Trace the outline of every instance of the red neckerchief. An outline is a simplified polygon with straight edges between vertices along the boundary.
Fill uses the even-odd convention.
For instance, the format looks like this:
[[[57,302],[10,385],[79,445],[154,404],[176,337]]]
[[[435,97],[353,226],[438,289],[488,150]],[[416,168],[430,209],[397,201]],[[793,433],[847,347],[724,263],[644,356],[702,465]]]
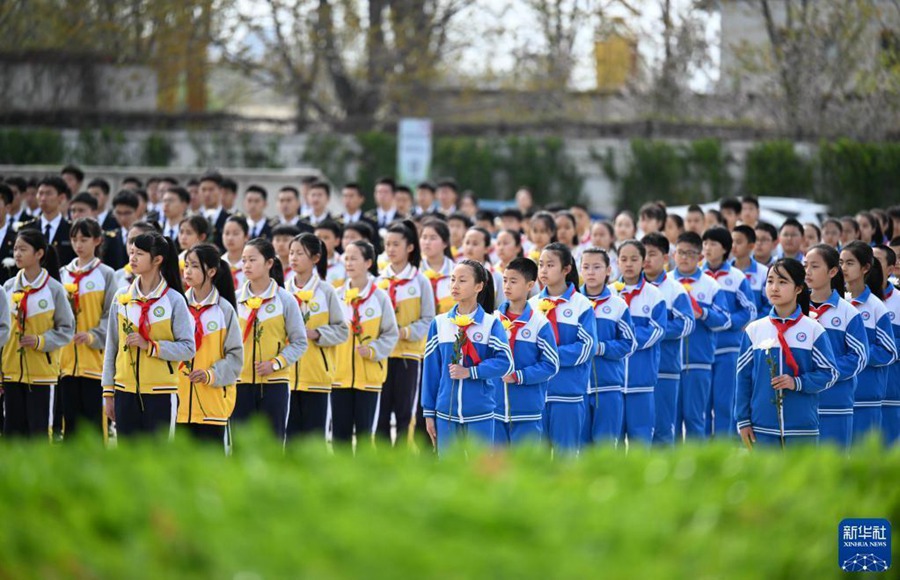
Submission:
[[[509,342],[511,351],[514,352],[515,344],[518,331],[531,319],[522,319],[520,315],[508,313],[506,314],[500,314],[501,319],[506,319],[512,323],[508,330],[510,331]]]
[[[80,302],[80,281],[96,269],[100,262],[97,262],[93,267],[86,271],[74,272],[69,272],[70,275],[76,287],[76,289],[72,296],[73,296],[73,305],[76,312],[78,311]]]
[[[720,278],[728,275],[730,271],[723,269],[717,271],[713,271],[707,268],[705,271],[705,275],[706,274],[712,277],[718,281]]]
[[[28,297],[44,288],[49,280],[50,277],[48,272],[47,277],[41,286],[36,288],[27,287],[22,290],[23,294],[22,298],[19,304],[17,317],[21,319],[21,325],[20,332],[24,334],[24,327],[27,320],[28,302]],[[24,275],[22,279],[24,282]]]
[[[361,334],[362,330],[360,323],[359,308],[374,294],[375,284],[370,284],[370,292],[364,297],[359,297],[351,301],[351,305],[353,312],[351,319],[351,331],[356,335]]]
[[[784,335],[786,331],[797,324],[801,320],[802,316],[797,316],[797,318],[791,320],[783,321],[774,318],[770,318],[777,331],[778,335],[778,339],[785,357],[785,361],[787,365],[793,372],[795,377],[799,375],[799,367],[786,340]]]
[[[646,283],[646,279],[642,278],[638,285],[630,291],[622,293],[623,300],[624,299],[629,307],[633,299],[640,295]]]
[[[692,305],[692,308],[695,314],[699,315],[702,314],[702,308],[690,291],[685,288],[686,291]],[[680,282],[681,282],[682,286],[688,285],[692,285],[698,281],[693,278],[682,278]]]
[[[232,266],[230,266],[234,287],[235,289],[239,289],[240,287],[237,275],[239,271],[240,270]]]
[[[824,302],[819,306],[817,307],[810,303],[810,311],[809,316],[814,319],[818,320],[828,309],[832,307],[832,304],[828,302]]]
[[[594,298],[588,298],[591,302],[593,310],[594,309],[595,309],[600,305],[604,303],[609,300],[611,294],[601,298],[600,297]]]
[[[546,314],[546,318],[551,324],[552,329],[556,339],[558,345],[559,343],[559,333],[557,320],[556,313],[559,304],[566,302],[567,300],[563,298],[552,299],[550,298],[544,298],[552,303],[556,306],[549,310]]]
[[[138,327],[138,334],[147,341],[150,342],[150,331],[149,312],[151,307],[161,298],[166,294],[169,288],[167,287],[158,297],[150,299],[142,298],[135,299],[140,307],[140,311]]]
[[[434,302],[436,307],[438,306],[440,301],[438,295],[438,286],[439,282],[447,277],[447,276],[438,272],[440,275],[436,278],[429,278],[430,283],[433,291]]]
[[[250,313],[247,318],[246,326],[245,326],[242,338],[242,342],[246,342],[252,328],[257,319],[257,313],[259,309],[250,309]],[[274,296],[269,298],[262,301],[259,308],[261,308],[272,300]]]
[[[388,279],[389,283],[388,292],[392,306],[395,311],[397,307],[396,300],[397,289],[411,282],[414,278],[418,270],[416,268],[410,278],[402,279],[392,276]]]
[[[201,321],[201,317],[204,312],[213,306],[213,304],[209,304],[201,306],[193,305],[189,308],[189,311],[192,315],[195,322],[195,328],[194,335],[196,351],[199,352],[203,339],[204,334],[203,331],[203,326]]]

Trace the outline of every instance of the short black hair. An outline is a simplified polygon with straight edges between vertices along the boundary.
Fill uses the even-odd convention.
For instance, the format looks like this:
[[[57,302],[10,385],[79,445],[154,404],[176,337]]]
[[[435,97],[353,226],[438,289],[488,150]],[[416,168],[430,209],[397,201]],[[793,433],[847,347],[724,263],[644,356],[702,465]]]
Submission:
[[[390,177],[386,176],[380,178],[376,181],[375,185],[386,185],[390,186],[390,187],[393,192],[396,188],[396,183],[394,179]]]
[[[176,185],[171,187],[167,189],[165,193],[172,193],[176,195],[183,203],[188,204],[190,203],[190,194],[185,188]]]
[[[309,184],[308,187],[309,190],[316,189],[321,189],[326,192],[326,196],[330,198],[331,194],[331,190],[330,186],[327,182],[318,180]]]
[[[436,188],[435,188],[434,184],[428,181],[422,181],[424,182],[420,182],[417,186],[417,189],[425,189],[430,191],[434,193]]]
[[[743,235],[747,238],[748,243],[755,244],[756,240],[756,236],[755,231],[752,227],[744,224],[740,224],[735,227],[732,231],[732,233],[739,233]]]
[[[312,175],[309,175],[302,177],[300,181],[302,185],[306,185],[309,186],[314,183],[321,180],[318,176]]]
[[[523,221],[524,217],[521,211],[516,207],[509,207],[501,211],[499,215],[500,218],[510,218],[515,219],[519,221]]]
[[[12,189],[5,183],[0,182],[0,199],[1,197],[6,205],[11,204],[13,200],[13,196]]]
[[[178,185],[179,183],[178,179],[172,176],[163,176],[158,178],[159,183],[165,182],[170,183],[173,185]],[[188,183],[190,186],[190,181]],[[148,183],[149,185],[149,180]]]
[[[221,187],[230,191],[237,192],[238,185],[236,181],[232,179],[224,176],[221,180]]]
[[[455,212],[447,217],[447,221],[457,220],[463,222],[466,226],[467,229],[473,226],[471,219],[465,214],[461,212]]]
[[[741,203],[748,203],[756,207],[758,210],[760,207],[758,199],[752,195],[746,195],[741,198]]]
[[[365,194],[357,182],[349,182],[344,185],[342,189],[351,189],[355,191],[361,197],[365,198]]]
[[[742,202],[736,198],[731,197],[727,197],[720,200],[719,205],[720,210],[724,210],[728,209],[733,211],[735,214],[739,214],[742,208],[741,204]]]
[[[146,203],[149,203],[149,198],[147,192],[143,189],[139,188],[134,190],[133,191],[135,195],[136,195]]]
[[[778,238],[778,230],[771,224],[767,222],[761,221],[756,224],[755,229],[757,231],[763,231],[770,234],[770,235],[774,241]]]
[[[282,191],[287,191],[291,193],[298,199],[300,198],[299,190],[293,186],[287,185],[288,186],[284,186],[279,189],[279,193],[284,192]]]
[[[679,235],[676,241],[676,245],[684,243],[690,245],[699,251],[702,250],[702,238],[696,232],[688,231],[690,232],[685,232]]]
[[[653,247],[659,249],[664,254],[668,254],[670,249],[670,244],[668,239],[661,233],[656,232],[645,235],[641,240],[641,243],[646,247]]]
[[[264,199],[262,200],[267,200],[267,191],[264,187],[254,184],[250,184],[252,185],[248,186],[245,192],[245,196],[251,193],[256,193],[260,195]]]
[[[281,236],[288,236],[292,238],[300,234],[300,231],[298,227],[293,225],[287,224],[279,224],[272,229],[272,237]]]
[[[44,176],[37,185],[39,187],[44,185],[55,188],[58,193],[69,197],[71,193],[67,184],[60,176]]]
[[[214,182],[217,186],[222,187],[223,183],[223,177],[220,173],[211,171],[203,174],[198,180],[198,184],[206,181],[210,181]]]
[[[803,226],[796,218],[787,218],[783,223],[779,229],[779,232],[783,231],[785,227],[796,227],[802,237],[804,230]]]
[[[89,193],[85,192],[81,192],[73,197],[69,203],[72,204],[78,203],[82,203],[90,207],[92,211],[96,212],[98,208],[98,202],[96,198]]]
[[[314,225],[314,230],[318,230],[322,229],[330,231],[339,239],[341,238],[342,234],[342,229],[340,225],[335,220],[327,219],[320,222],[315,226]]]
[[[651,202],[643,205],[639,211],[639,216],[656,220],[663,226],[665,225],[666,217],[667,213],[665,208],[656,202]]]
[[[727,258],[731,251],[733,244],[733,240],[730,233],[725,227],[715,226],[714,227],[707,229],[702,236],[702,241],[708,241],[706,240],[717,242],[722,245],[725,251],[725,257]]]
[[[704,211],[701,206],[700,206],[696,204],[692,204],[687,207],[686,213],[699,213],[703,214],[705,212]]]
[[[70,174],[74,175],[79,182],[81,182],[84,180],[85,176],[84,172],[78,166],[72,165],[65,165],[60,172],[60,175]]]
[[[395,189],[395,193],[403,193],[409,195],[410,198],[414,198],[413,193],[409,187],[405,185],[398,185]]]
[[[102,190],[104,194],[108,196],[111,190],[109,182],[104,179],[100,178],[95,178],[90,181],[87,185],[87,189],[94,188],[98,188]]]
[[[475,217],[475,221],[489,221],[493,223],[494,219],[495,219],[496,215],[493,211],[489,210],[481,209],[476,212]]]
[[[13,176],[15,177],[10,177],[5,180],[5,183],[16,188],[19,192],[24,192],[28,186],[28,182],[24,178],[17,176]]]
[[[447,187],[451,189],[457,194],[459,190],[459,187],[457,183],[454,179],[450,178],[445,178],[440,180],[437,184],[437,188],[443,187]]]
[[[136,176],[131,175],[123,178],[121,183],[132,183],[136,184],[138,188],[143,187],[143,182]]]
[[[136,210],[138,209],[140,202],[137,194],[130,190],[122,190],[115,195],[112,201],[112,207],[115,207],[119,205],[124,205]]]
[[[538,271],[537,265],[533,260],[522,257],[517,257],[510,262],[506,269],[506,272],[512,270],[521,273],[526,280],[527,281],[532,282],[537,279]]]

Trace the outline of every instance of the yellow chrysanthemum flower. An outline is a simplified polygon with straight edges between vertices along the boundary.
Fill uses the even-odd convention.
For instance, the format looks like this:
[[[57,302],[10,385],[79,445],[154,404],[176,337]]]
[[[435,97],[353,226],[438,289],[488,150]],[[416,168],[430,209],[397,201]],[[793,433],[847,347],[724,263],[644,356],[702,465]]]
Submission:
[[[544,299],[539,302],[538,307],[542,313],[546,313],[555,308],[557,304],[548,299]]]
[[[509,330],[512,326],[513,322],[507,319],[502,319],[501,321],[503,326],[505,330]]]
[[[441,274],[433,269],[429,269],[425,271],[424,275],[430,280],[435,280],[440,278]]]
[[[345,302],[349,304],[351,302],[359,297],[359,288],[349,288],[345,294]]]
[[[471,316],[465,315],[458,315],[454,318],[450,320],[459,327],[464,328],[473,324],[475,320]]]
[[[381,279],[380,281],[379,279],[377,286],[382,290],[387,290],[390,286],[390,281],[387,279]]]
[[[128,263],[123,268],[126,273],[131,274],[134,272],[130,263]]]
[[[64,283],[64,288],[69,294],[73,294],[77,292],[78,290],[78,285],[74,283],[66,283],[65,285]]]
[[[262,298],[258,297],[251,297],[245,301],[245,305],[252,310],[256,310],[260,308],[263,302]]]
[[[312,290],[301,290],[296,293],[296,297],[300,300],[304,302],[308,302],[312,299],[314,294]]]
[[[118,300],[119,304],[123,305],[127,305],[132,299],[130,295],[126,294],[122,294],[118,296]]]
[[[614,289],[618,292],[620,292],[624,290],[625,286],[624,282],[618,281],[613,284]]]
[[[12,296],[12,299],[15,304],[19,304],[22,300],[24,297],[24,292],[14,292]]]

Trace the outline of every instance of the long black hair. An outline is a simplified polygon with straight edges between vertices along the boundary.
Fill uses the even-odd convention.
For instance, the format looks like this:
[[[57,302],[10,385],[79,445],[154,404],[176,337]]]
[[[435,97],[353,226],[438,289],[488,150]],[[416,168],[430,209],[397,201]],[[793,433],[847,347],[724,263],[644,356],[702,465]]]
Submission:
[[[136,235],[131,242],[134,247],[150,254],[151,260],[158,256],[162,257],[162,262],[160,266],[160,272],[169,287],[175,289],[178,293],[183,294],[177,251],[175,244],[157,232],[148,232]]]
[[[491,275],[481,263],[470,259],[462,259],[458,265],[464,265],[472,269],[476,283],[483,283],[483,288],[477,295],[476,300],[487,313],[492,313],[494,310],[494,304],[495,300],[493,279]]]
[[[579,245],[579,240],[577,226],[577,222],[574,215],[570,211],[562,210],[555,213],[557,218],[561,217],[568,220],[572,223],[574,232],[571,242],[564,242],[568,245],[575,247]]]
[[[201,240],[201,243],[209,239],[212,232],[212,227],[209,221],[201,215],[192,215],[181,220],[180,226],[187,224],[193,229]]]
[[[284,287],[284,273],[283,266],[277,256],[273,244],[264,238],[256,238],[247,242],[245,247],[253,247],[259,251],[265,261],[272,260],[273,264],[269,272],[270,277],[275,281],[278,286]]]
[[[303,233],[292,239],[291,244],[299,244],[307,254],[311,260],[315,260],[315,270],[321,280],[325,280],[327,276],[327,251],[324,243],[315,235],[311,233]]]
[[[419,268],[421,261],[421,253],[417,231],[415,224],[410,220],[407,219],[393,222],[387,229],[388,234],[392,233],[400,235],[403,237],[407,244],[412,245],[413,249],[408,255],[408,261],[415,268]]]
[[[865,275],[865,283],[869,288],[872,294],[880,300],[884,300],[883,292],[884,286],[884,275],[880,261],[875,260],[872,247],[859,239],[850,243],[841,250],[844,251],[849,251],[859,262],[862,267],[868,266],[869,270]]]
[[[484,258],[486,262],[490,260],[490,249],[492,240],[490,232],[486,229],[482,227],[478,226],[472,226],[467,232],[467,234],[473,231],[480,234],[483,238],[485,247]]]
[[[99,223],[96,219],[89,217],[76,219],[71,226],[69,236],[72,240],[76,235],[80,234],[87,238],[98,239],[102,238],[103,234]],[[94,249],[95,256],[99,255],[101,244]]]
[[[792,258],[780,258],[769,268],[769,272],[774,272],[778,277],[791,282],[796,286],[800,287],[801,291],[797,296],[797,302],[801,309],[804,315],[808,315],[810,308],[810,292],[805,280],[806,274],[803,264],[797,260]]]
[[[185,258],[192,254],[196,256],[203,274],[204,283],[209,277],[209,269],[215,269],[215,274],[211,280],[212,285],[216,288],[220,296],[236,308],[236,300],[234,282],[229,266],[221,257],[217,247],[207,242],[195,245],[187,251]]]
[[[557,229],[554,215],[546,211],[540,211],[531,216],[531,222],[542,221],[550,233],[550,243],[553,243],[557,241]]]
[[[547,251],[555,253],[560,259],[562,267],[570,266],[570,270],[565,279],[567,285],[572,284],[577,288],[579,281],[579,276],[576,263],[571,251],[567,245],[561,242],[553,242],[545,247],[542,251]]]
[[[884,234],[881,225],[881,223],[877,217],[870,212],[863,211],[856,214],[857,221],[862,218],[869,222],[870,225],[873,230],[870,242],[870,245],[882,244],[884,240]]]
[[[518,248],[517,257],[524,257],[524,249],[522,245],[521,232],[515,230],[509,229],[502,229],[498,232],[497,236],[499,239],[499,235],[505,233],[511,236],[514,242],[514,245]]]
[[[377,258],[374,246],[370,243],[364,240],[356,240],[349,245],[358,247],[362,254],[364,260],[370,261],[369,273],[374,276],[378,276]]]
[[[453,258],[451,247],[449,227],[445,221],[437,218],[430,218],[422,223],[422,229],[431,228],[441,239],[445,245],[444,255],[452,260]]]
[[[46,239],[39,229],[23,229],[18,232],[17,237],[29,245],[37,251],[41,250],[44,252],[40,264],[42,268],[46,269],[49,275],[56,280],[60,282],[60,271],[57,254],[54,247],[48,244]]]
[[[840,254],[834,247],[821,243],[812,247],[807,253],[816,252],[822,259],[829,270],[836,268],[837,272],[831,279],[830,283],[832,290],[836,290],[841,296],[845,290],[845,282],[842,270],[840,267]]]

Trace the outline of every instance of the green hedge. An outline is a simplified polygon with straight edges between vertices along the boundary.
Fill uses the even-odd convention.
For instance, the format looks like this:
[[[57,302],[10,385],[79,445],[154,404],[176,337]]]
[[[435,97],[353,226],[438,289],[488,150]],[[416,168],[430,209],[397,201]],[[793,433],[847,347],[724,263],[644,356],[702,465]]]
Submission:
[[[860,448],[848,459],[827,448],[747,453],[730,446],[689,447],[663,453],[592,451],[577,460],[550,460],[545,451],[521,450],[513,454],[452,456],[440,461],[403,452],[367,452],[354,459],[345,451],[330,456],[320,444],[282,449],[264,436],[238,432],[234,457],[224,458],[219,449],[146,442],[110,452],[88,445],[4,444],[0,497],[0,578],[406,578],[415,577],[480,578],[838,578],[836,530],[844,517],[883,517],[900,522],[900,452]]]

